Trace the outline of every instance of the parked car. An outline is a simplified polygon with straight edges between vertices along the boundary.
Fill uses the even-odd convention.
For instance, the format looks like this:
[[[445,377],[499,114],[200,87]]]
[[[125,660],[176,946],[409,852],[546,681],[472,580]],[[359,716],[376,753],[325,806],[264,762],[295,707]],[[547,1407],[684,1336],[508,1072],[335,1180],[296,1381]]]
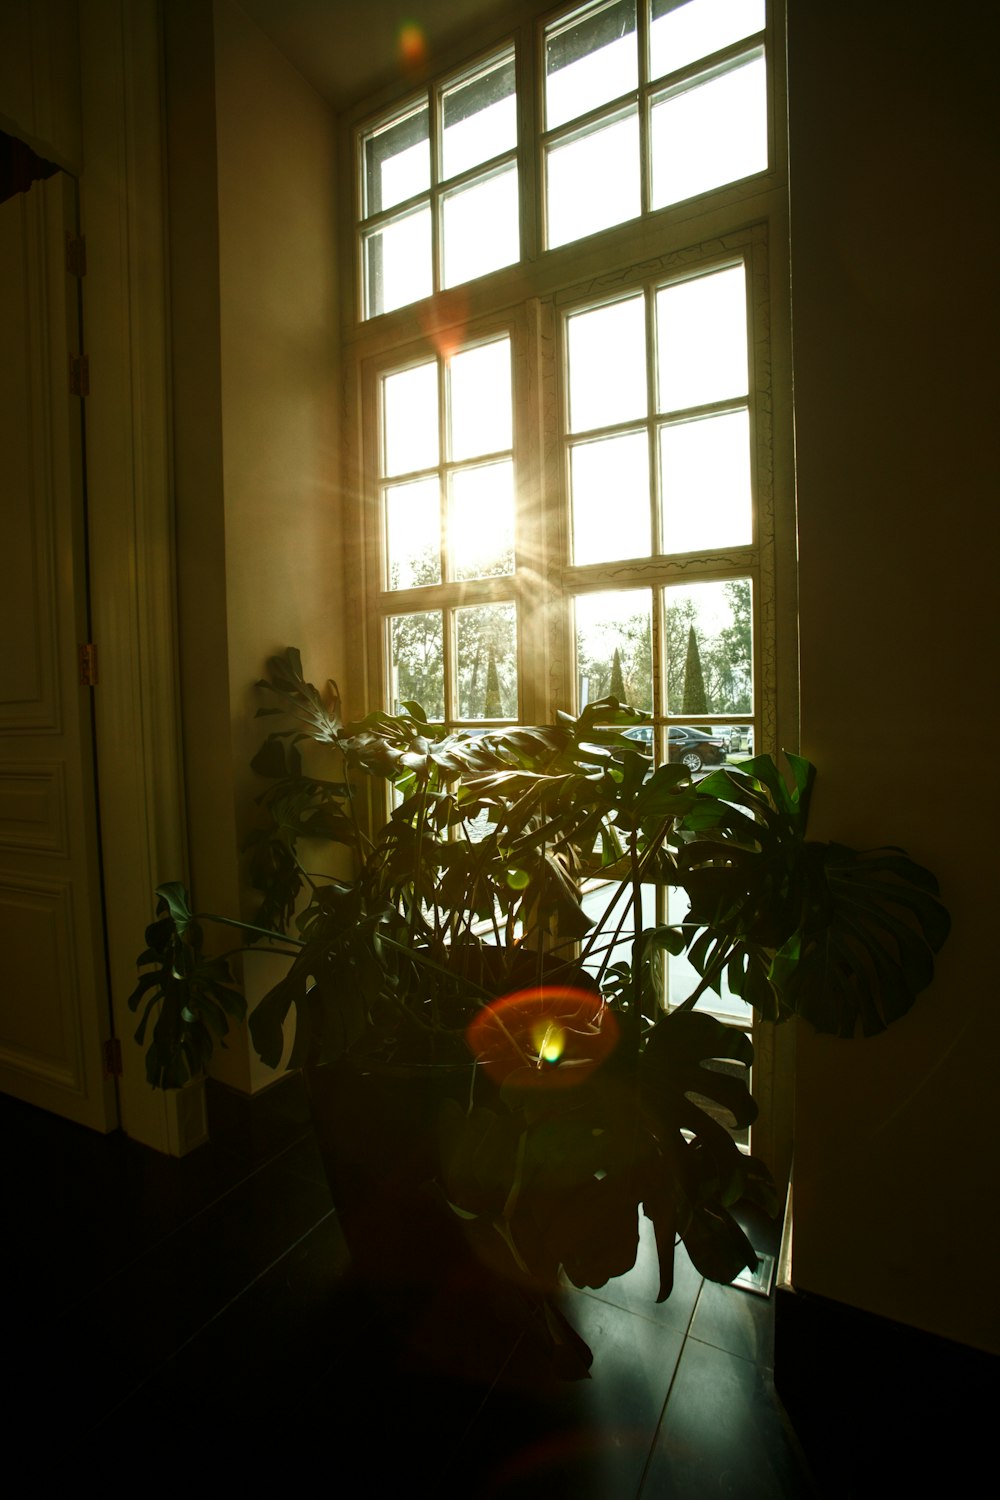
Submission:
[[[732,726],[718,725],[704,731],[721,737],[729,754],[739,753],[742,747],[742,740],[745,730],[745,726]]]
[[[636,725],[622,731],[625,737],[638,742],[642,750],[648,754],[652,754],[653,729],[651,725]]]
[[[729,741],[722,731],[710,734],[689,726],[670,725],[668,732],[668,757],[670,761],[682,763],[692,772],[724,763],[728,751]],[[653,729],[652,725],[637,725],[623,731],[624,736],[637,742],[644,753],[652,755]]]
[[[711,766],[724,763],[728,750],[728,738],[723,738],[721,733],[710,734],[692,727],[671,725],[668,732],[668,757],[670,761],[682,763],[692,772]]]

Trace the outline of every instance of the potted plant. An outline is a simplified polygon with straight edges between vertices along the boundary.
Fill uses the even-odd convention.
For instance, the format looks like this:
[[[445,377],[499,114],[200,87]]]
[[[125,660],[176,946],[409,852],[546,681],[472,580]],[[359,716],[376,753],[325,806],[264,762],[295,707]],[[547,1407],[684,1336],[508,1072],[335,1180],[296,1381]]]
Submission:
[[[357,1261],[408,1295],[414,1278],[475,1263],[547,1332],[572,1374],[589,1358],[550,1300],[563,1275],[579,1287],[598,1287],[635,1263],[640,1208],[655,1228],[660,1300],[670,1295],[678,1237],[700,1273],[723,1283],[757,1261],[731,1209],[742,1198],[777,1208],[767,1168],[738,1147],[726,1125],[749,1126],[757,1109],[744,1082],[709,1065],[752,1062],[750,1037],[698,1007],[724,983],[771,1022],[798,1014],[841,1036],[878,1031],[904,1013],[927,982],[949,925],[932,876],[894,848],[860,852],[805,837],[814,767],[789,755],[787,782],[767,755],[718,770],[696,784],[682,764],[652,767],[647,748],[621,731],[649,720],[610,697],[547,726],[438,734],[417,705],[344,723],[335,686],[322,693],[305,679],[293,648],[269,662],[266,713],[284,716],[254,758],[268,822],[250,841],[250,873],[263,898],[254,922],[211,918],[288,955],[288,971],[248,1017],[260,1058],[277,1068],[294,1027],[288,1066],[305,1069],[335,1202]],[[225,958],[205,954],[203,925],[180,884],[161,885],[132,1003],[152,1084],[176,1087],[201,1068],[245,1006]],[[691,907],[681,925],[643,925],[643,886],[683,887]],[[347,847],[354,873],[346,880],[307,869],[302,848],[317,838]],[[664,963],[684,952],[699,977],[690,994],[665,1006]],[[303,742],[330,762],[325,777],[304,768]],[[372,809],[385,791],[393,804],[387,819]]]

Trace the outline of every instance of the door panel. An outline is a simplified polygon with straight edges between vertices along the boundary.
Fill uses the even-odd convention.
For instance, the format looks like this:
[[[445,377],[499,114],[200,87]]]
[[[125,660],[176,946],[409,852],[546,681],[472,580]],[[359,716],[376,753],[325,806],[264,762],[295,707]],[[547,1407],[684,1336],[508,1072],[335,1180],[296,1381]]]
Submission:
[[[78,681],[77,646],[87,639],[83,481],[80,398],[69,394],[68,356],[79,349],[76,284],[65,270],[65,227],[75,222],[73,181],[61,173],[0,204],[0,451],[4,456],[0,484],[4,529],[0,566],[0,1011],[0,1089],[102,1131],[118,1124],[114,1086],[103,1074],[103,1043],[110,1030],[103,948],[90,694]]]

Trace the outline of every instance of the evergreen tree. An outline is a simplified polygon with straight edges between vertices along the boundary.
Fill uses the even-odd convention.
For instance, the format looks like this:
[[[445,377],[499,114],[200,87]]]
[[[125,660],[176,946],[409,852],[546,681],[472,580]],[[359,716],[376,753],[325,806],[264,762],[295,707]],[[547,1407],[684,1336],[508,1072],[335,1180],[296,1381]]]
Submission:
[[[709,710],[700,655],[694,625],[689,627],[684,679],[684,694],[681,712],[686,715],[697,716],[707,714]]]
[[[491,645],[489,652],[486,681],[486,689],[484,715],[485,719],[494,719],[503,717],[503,712],[498,675],[494,651]]]
[[[613,657],[609,692],[609,696],[616,699],[620,703],[625,701],[625,689],[624,685],[620,650],[616,646]]]

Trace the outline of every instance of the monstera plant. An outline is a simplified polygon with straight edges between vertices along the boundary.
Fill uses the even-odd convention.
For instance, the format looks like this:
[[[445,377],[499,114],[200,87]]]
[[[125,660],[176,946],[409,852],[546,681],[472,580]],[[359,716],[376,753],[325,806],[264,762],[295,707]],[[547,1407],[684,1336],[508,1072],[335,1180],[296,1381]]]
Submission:
[[[800,1014],[824,1032],[872,1034],[902,1016],[929,980],[949,923],[932,876],[897,849],[855,850],[806,838],[813,766],[789,754],[785,776],[768,755],[723,767],[696,783],[682,765],[657,765],[623,730],[644,717],[610,698],[547,726],[444,733],[428,723],[418,704],[344,723],[335,686],[320,691],[305,679],[293,649],[270,661],[263,714],[282,716],[254,759],[264,818],[248,849],[249,874],[262,899],[253,921],[195,915],[182,885],[162,885],[132,1002],[152,1084],[174,1088],[200,1069],[246,1006],[225,956],[209,956],[203,944],[207,921],[239,929],[242,943],[287,954],[287,972],[248,1017],[252,1040],[265,1063],[304,1068],[315,1089],[332,1079],[344,1136],[358,1140],[383,1130],[388,1086],[404,1091],[398,1136],[385,1144],[374,1175],[408,1172],[491,1270],[544,1298],[565,1275],[576,1286],[597,1288],[635,1263],[640,1207],[655,1229],[661,1300],[670,1294],[677,1239],[705,1277],[728,1282],[756,1257],[731,1208],[747,1198],[774,1210],[775,1191],[765,1167],[733,1140],[757,1114],[741,1069],[753,1060],[749,1035],[710,1013],[710,995],[726,986],[769,1022]],[[644,923],[643,888],[683,889],[690,908],[679,925]],[[668,958],[686,954],[697,978],[686,997],[667,992]],[[308,857],[326,845],[343,845],[348,876],[317,874]],[[358,1080],[379,1080],[378,1112],[363,1120]],[[335,1191],[357,1199],[357,1163],[331,1176]]]

